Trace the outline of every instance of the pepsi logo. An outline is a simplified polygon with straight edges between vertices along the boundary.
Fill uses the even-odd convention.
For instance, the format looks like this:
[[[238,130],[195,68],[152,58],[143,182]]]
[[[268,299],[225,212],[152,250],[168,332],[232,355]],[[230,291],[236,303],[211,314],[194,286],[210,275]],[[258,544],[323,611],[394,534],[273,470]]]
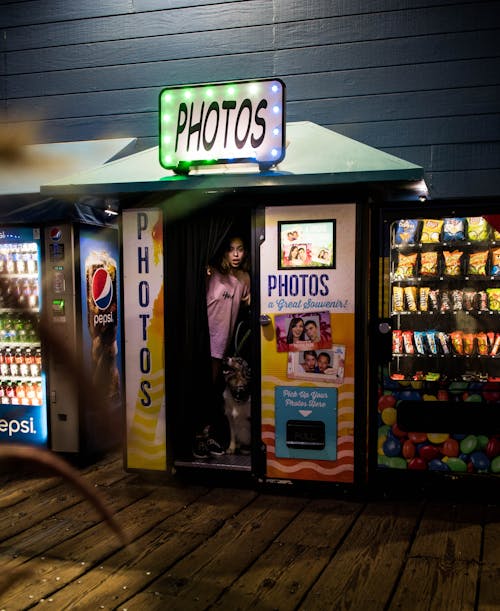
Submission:
[[[105,268],[98,268],[94,273],[92,277],[91,289],[93,302],[97,307],[98,309],[103,310],[107,309],[111,303],[113,298],[113,285],[111,276]]]
[[[51,241],[58,241],[60,240],[62,236],[62,232],[61,228],[57,227],[54,227],[50,229],[50,233],[49,233]]]

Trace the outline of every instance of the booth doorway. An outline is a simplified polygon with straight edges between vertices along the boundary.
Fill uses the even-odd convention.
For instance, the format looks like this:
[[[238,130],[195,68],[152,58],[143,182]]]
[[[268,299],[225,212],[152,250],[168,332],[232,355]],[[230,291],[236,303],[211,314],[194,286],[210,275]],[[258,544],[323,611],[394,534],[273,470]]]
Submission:
[[[230,236],[238,236],[243,240],[250,269],[250,276],[252,285],[251,213],[250,209],[234,211],[231,205],[211,207],[174,222],[167,222],[165,230],[166,275],[165,310],[165,354],[167,413],[167,444],[171,449],[174,466],[182,466],[217,469],[251,470],[251,457],[249,452],[199,458],[193,454],[194,441],[209,416],[213,421],[211,430],[223,448],[228,449],[230,437],[228,421],[224,414],[224,379],[221,375],[217,384],[213,385],[207,305],[207,267],[214,265]],[[251,304],[249,308],[241,308],[227,347],[226,356],[238,356],[246,361],[251,372],[252,364]]]

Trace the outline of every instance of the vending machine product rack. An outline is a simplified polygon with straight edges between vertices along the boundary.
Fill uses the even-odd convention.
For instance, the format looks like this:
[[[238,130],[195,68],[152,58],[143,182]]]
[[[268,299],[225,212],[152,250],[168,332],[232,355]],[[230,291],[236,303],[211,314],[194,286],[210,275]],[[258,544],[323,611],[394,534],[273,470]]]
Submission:
[[[2,286],[0,293],[2,300],[0,312],[0,396],[2,404],[42,405],[41,388],[41,347],[33,317],[38,315],[38,254],[36,244],[4,244],[0,249],[0,282]]]
[[[391,379],[413,379],[417,376],[431,379],[445,367],[447,377],[453,380],[476,382],[500,381],[500,362],[498,358],[500,339],[498,328],[500,309],[500,235],[490,227],[484,218],[483,228],[480,233],[469,231],[474,237],[466,239],[465,228],[442,234],[446,239],[440,239],[438,232],[433,237],[424,231],[420,241],[406,242],[397,237],[402,234],[394,227],[392,236],[391,265],[393,356],[391,367]],[[464,227],[464,219],[448,219],[448,225]],[[446,221],[432,220],[437,230]],[[429,226],[431,219],[422,222]],[[482,224],[478,217],[476,225]],[[473,222],[470,216],[468,226]]]
[[[377,451],[378,470],[440,471],[456,475],[461,473],[500,474],[500,235],[496,216],[467,216],[467,212],[451,213],[435,210],[431,218],[389,216],[386,225],[387,255],[385,259],[387,288],[383,292],[383,306],[387,309],[391,343],[390,355],[386,364],[379,362],[379,381]]]
[[[42,376],[42,348],[38,330],[40,311],[40,246],[39,235],[35,229],[31,240],[27,229],[25,236],[22,231],[12,235],[3,233],[0,243],[0,402],[1,408],[0,433],[15,441],[20,441],[27,436],[33,442],[43,445],[47,444],[47,424],[45,406],[45,387]]]

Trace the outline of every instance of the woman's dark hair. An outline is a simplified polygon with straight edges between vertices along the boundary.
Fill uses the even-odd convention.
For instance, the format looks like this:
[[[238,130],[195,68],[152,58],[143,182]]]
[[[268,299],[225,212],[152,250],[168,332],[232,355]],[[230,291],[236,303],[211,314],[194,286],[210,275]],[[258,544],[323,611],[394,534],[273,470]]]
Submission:
[[[303,318],[299,317],[295,317],[291,319],[288,330],[287,337],[287,343],[289,344],[293,344],[293,335],[292,330],[296,327],[299,322],[303,322]],[[306,338],[305,337],[304,330],[299,338],[299,340],[303,340]]]
[[[224,274],[228,274],[231,269],[225,257],[226,253],[230,250],[230,245],[232,241],[237,239],[241,241],[243,245],[244,249],[244,256],[241,264],[239,268],[244,271],[249,271],[249,264],[248,260],[247,251],[244,240],[238,235],[232,235],[224,241],[220,256],[219,261],[217,266],[220,272]]]

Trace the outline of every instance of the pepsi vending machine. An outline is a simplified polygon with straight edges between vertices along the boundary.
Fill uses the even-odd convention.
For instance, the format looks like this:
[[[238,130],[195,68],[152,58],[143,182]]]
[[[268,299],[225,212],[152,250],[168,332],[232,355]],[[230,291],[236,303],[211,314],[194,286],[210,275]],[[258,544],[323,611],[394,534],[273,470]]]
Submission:
[[[120,365],[118,235],[114,228],[72,223],[61,223],[44,227],[11,227],[2,229],[0,267],[2,309],[0,362],[2,411],[0,422],[0,440],[42,445],[62,453],[88,455],[108,449],[121,441],[121,369]]]
[[[0,231],[0,435],[0,441],[22,442],[26,441],[38,445],[46,445],[48,436],[46,397],[46,379],[43,367],[41,343],[38,331],[41,302],[40,297],[41,275],[41,241],[40,228],[5,228]]]

